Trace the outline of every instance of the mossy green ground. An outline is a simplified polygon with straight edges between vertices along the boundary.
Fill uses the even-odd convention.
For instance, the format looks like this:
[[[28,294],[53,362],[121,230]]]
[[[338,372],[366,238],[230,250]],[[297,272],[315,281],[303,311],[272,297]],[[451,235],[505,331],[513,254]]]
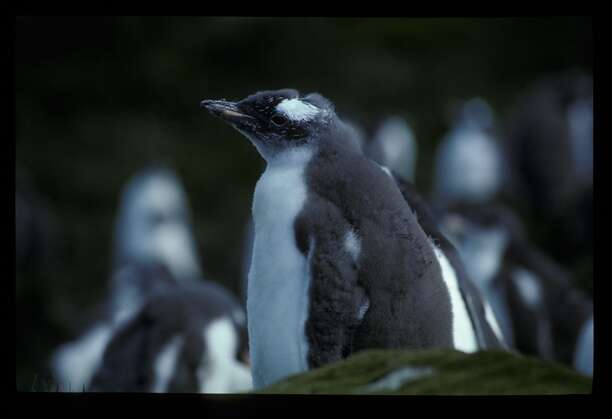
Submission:
[[[512,353],[499,351],[486,351],[468,354],[452,350],[440,349],[438,350],[398,351],[375,350],[361,352],[343,361],[325,366],[307,373],[293,376],[258,392],[264,394],[396,394],[419,395],[517,395],[540,394],[587,394],[591,392],[592,380],[562,365]],[[392,372],[407,367],[419,368],[428,367],[433,369],[433,373],[402,384],[399,388],[375,391],[368,390],[367,386]]]

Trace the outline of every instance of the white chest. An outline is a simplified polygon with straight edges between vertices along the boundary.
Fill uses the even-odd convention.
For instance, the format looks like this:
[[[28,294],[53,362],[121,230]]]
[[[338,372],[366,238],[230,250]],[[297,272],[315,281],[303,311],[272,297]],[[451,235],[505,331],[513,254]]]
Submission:
[[[308,290],[310,282],[307,259],[297,248],[295,241],[294,223],[303,206],[307,196],[303,172],[311,154],[306,153],[288,164],[269,164],[256,186],[253,207],[255,234],[251,267],[249,274],[247,307],[253,382],[255,389],[269,385],[289,375],[307,370],[307,344],[304,328],[308,311]]]

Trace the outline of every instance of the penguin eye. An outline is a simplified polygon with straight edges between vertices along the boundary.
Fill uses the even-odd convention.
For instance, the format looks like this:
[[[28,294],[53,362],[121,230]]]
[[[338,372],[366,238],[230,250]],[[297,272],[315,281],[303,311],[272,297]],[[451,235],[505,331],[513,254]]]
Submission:
[[[280,127],[285,125],[288,121],[289,120],[285,117],[277,113],[275,113],[271,118],[272,123],[275,125]]]

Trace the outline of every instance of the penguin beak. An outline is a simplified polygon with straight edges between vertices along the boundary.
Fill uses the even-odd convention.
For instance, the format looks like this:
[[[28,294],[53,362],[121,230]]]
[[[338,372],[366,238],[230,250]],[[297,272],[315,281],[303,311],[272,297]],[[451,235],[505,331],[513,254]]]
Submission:
[[[200,107],[207,109],[212,114],[230,124],[242,129],[246,128],[255,129],[256,125],[256,119],[250,116],[245,114],[238,108],[237,103],[224,100],[202,100],[200,103]]]

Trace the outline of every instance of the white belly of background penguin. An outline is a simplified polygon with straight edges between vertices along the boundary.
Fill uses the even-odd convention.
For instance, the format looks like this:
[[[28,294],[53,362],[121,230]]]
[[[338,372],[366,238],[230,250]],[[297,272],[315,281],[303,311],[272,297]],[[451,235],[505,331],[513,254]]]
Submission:
[[[253,206],[253,216],[255,227],[255,236],[252,261],[249,277],[247,307],[249,322],[249,344],[253,378],[255,388],[260,388],[288,375],[307,370],[307,344],[304,329],[308,311],[308,287],[310,280],[307,270],[307,260],[296,247],[294,236],[294,222],[306,199],[306,187],[303,177],[303,171],[312,154],[307,149],[294,151],[289,155],[278,156],[268,167],[258,182],[255,191]],[[258,327],[263,323],[266,328]],[[266,330],[275,330],[271,334]]]

